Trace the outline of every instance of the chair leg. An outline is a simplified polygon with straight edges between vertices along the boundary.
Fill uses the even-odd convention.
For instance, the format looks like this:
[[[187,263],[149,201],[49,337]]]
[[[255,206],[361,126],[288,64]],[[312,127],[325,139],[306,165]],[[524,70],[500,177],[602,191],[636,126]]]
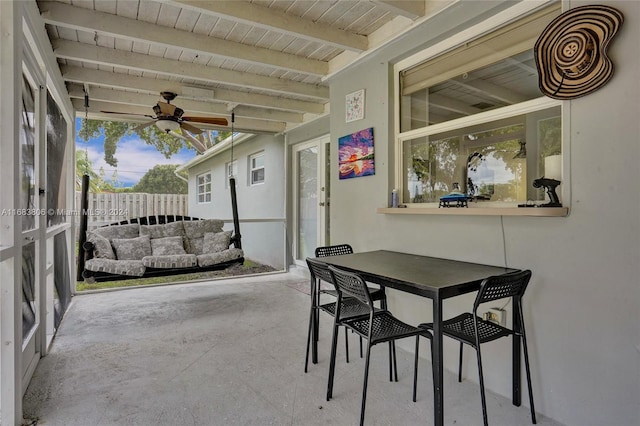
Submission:
[[[349,363],[349,346],[348,335],[348,331],[345,327],[345,334],[344,332],[345,338],[345,343],[346,359],[346,363]]]
[[[360,353],[360,357],[363,358],[363,340],[361,336],[359,336],[359,343]]]
[[[360,426],[363,426],[364,422],[366,403],[366,399],[368,379],[368,375],[370,359],[370,354],[371,348],[370,341],[368,341],[367,348],[365,366],[364,378],[362,398],[361,412],[360,421]]]
[[[393,379],[393,359],[392,342],[390,341],[388,342],[389,348],[389,374],[390,380],[392,383]]]
[[[312,362],[316,365],[318,361],[317,356],[317,343],[319,340],[319,317],[320,313],[318,307],[320,304],[320,298],[319,287],[322,283],[318,280],[315,284],[315,287],[313,291],[313,297],[312,297],[314,309],[314,332],[313,330],[314,346],[315,350],[312,355]]]
[[[459,355],[459,365],[458,380],[459,384],[462,380],[462,373],[463,353],[463,344],[464,343],[460,342]]]
[[[311,341],[312,329],[314,326],[314,308],[315,307],[311,306],[310,313],[308,331],[307,341],[306,348],[306,354],[304,372],[307,373],[308,369],[309,357],[310,347]]]
[[[484,383],[482,366],[480,346],[481,345],[477,344],[476,349],[478,367],[479,375],[479,380],[481,395],[481,401],[482,405],[483,417],[484,426],[488,426],[488,420],[486,404],[486,400]]]
[[[525,331],[524,328],[524,324],[522,316],[520,322],[522,330],[521,330],[524,355],[525,363],[525,367],[527,379],[530,404],[531,412],[532,423],[535,424],[537,423],[535,413],[531,377],[528,350]]]
[[[417,386],[418,366],[419,344],[419,335],[417,335],[416,338],[415,354],[414,367],[414,375],[413,396],[413,402],[416,402],[417,398]]]
[[[393,365],[394,369],[395,381],[398,382],[397,363],[396,348],[395,344],[395,340],[392,341],[393,359]]]
[[[327,396],[326,398],[328,402],[332,398],[332,393],[334,377],[335,370],[337,342],[339,326],[336,319],[334,320],[334,324],[332,342],[330,360],[329,377],[328,381]]]

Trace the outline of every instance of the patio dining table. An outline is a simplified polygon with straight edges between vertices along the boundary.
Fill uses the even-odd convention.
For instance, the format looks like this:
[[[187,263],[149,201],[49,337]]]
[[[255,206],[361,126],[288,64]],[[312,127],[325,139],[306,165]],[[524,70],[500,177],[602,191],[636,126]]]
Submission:
[[[439,426],[443,425],[444,419],[443,390],[443,353],[442,314],[443,300],[449,298],[478,290],[482,281],[487,277],[517,271],[516,269],[460,261],[385,250],[378,250],[344,255],[316,258],[316,260],[353,272],[359,273],[366,281],[431,299],[433,307],[433,331],[432,366],[434,373],[434,425]],[[520,364],[520,338],[513,335],[512,354],[512,403],[519,407],[521,403]],[[317,361],[317,336],[313,336],[312,359]],[[520,326],[514,316],[514,329],[519,330]],[[514,299],[513,304],[520,303]],[[519,307],[514,305],[514,311]]]

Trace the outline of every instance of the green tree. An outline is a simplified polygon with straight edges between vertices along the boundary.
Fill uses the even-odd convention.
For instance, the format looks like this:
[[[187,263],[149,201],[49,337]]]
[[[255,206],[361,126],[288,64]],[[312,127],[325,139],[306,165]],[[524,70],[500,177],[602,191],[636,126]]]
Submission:
[[[183,148],[195,150],[191,143],[185,140],[166,133],[153,125],[140,129],[137,124],[123,122],[83,119],[78,135],[81,140],[87,141],[104,135],[104,158],[106,163],[113,167],[117,167],[117,160],[116,156],[117,146],[123,137],[136,135],[146,143],[153,146],[168,159]],[[211,140],[211,135],[214,135],[213,140],[217,142],[230,135],[230,132],[221,132],[211,131],[207,139]]]
[[[187,182],[174,175],[178,165],[156,165],[145,174],[141,179],[133,188],[134,192],[154,193],[165,194],[187,194]],[[183,177],[187,177],[183,173]]]
[[[102,176],[97,173],[93,170],[93,165],[88,156],[86,151],[82,150],[76,150],[76,179],[77,189],[80,190],[82,178],[85,174],[89,176],[89,191],[92,192],[97,193],[105,191],[111,191],[114,189],[112,185],[105,181]]]

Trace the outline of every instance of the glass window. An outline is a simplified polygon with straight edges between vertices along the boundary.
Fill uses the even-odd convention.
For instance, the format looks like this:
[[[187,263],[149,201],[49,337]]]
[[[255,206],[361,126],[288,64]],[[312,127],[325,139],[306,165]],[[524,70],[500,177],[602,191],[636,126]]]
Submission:
[[[204,203],[211,202],[211,174],[212,173],[208,172],[197,176],[197,192],[196,190],[197,198],[197,203]]]
[[[229,179],[232,177],[236,177],[238,174],[238,169],[237,160],[235,160],[231,162],[227,162],[225,165],[226,175],[225,187],[228,188],[229,186]]]
[[[487,201],[513,204],[544,199],[544,193],[532,186],[533,180],[542,176],[549,177],[551,169],[561,165],[561,134],[562,126],[560,102],[544,97],[538,87],[538,77],[532,49],[540,29],[560,13],[556,5],[531,15],[434,58],[399,70],[399,128],[397,154],[402,157],[402,168],[399,176],[403,203],[437,203],[441,196],[454,192],[462,192],[475,201]],[[554,172],[554,178],[560,180],[561,172]],[[551,166],[547,158],[554,156]]]
[[[28,80],[23,75],[22,94],[22,108],[20,133],[21,183],[20,208],[27,211],[37,208],[36,188],[35,179],[35,139],[36,135],[35,120],[35,111],[36,105],[35,92]],[[37,226],[34,213],[22,216],[22,231],[33,229]]]
[[[264,183],[265,175],[264,152],[252,155],[249,160],[250,164],[250,184],[253,185],[260,184]]]

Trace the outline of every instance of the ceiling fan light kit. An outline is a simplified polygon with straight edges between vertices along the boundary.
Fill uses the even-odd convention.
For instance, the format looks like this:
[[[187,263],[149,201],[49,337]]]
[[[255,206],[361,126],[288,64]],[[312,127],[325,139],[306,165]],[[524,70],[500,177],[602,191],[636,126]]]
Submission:
[[[172,131],[176,131],[180,128],[180,124],[178,122],[168,119],[160,119],[155,122],[156,126],[165,132],[168,133]]]
[[[151,118],[153,120],[140,125],[135,128],[136,132],[154,124],[164,132],[168,133],[175,132],[180,129],[197,135],[203,133],[203,130],[187,122],[201,123],[227,127],[228,122],[225,118],[219,117],[206,117],[184,116],[184,110],[170,103],[177,96],[174,92],[161,92],[161,96],[166,102],[161,101],[152,107],[155,116],[143,114],[128,114],[129,115],[140,115]],[[103,111],[101,112],[112,114],[126,114],[112,111]]]

